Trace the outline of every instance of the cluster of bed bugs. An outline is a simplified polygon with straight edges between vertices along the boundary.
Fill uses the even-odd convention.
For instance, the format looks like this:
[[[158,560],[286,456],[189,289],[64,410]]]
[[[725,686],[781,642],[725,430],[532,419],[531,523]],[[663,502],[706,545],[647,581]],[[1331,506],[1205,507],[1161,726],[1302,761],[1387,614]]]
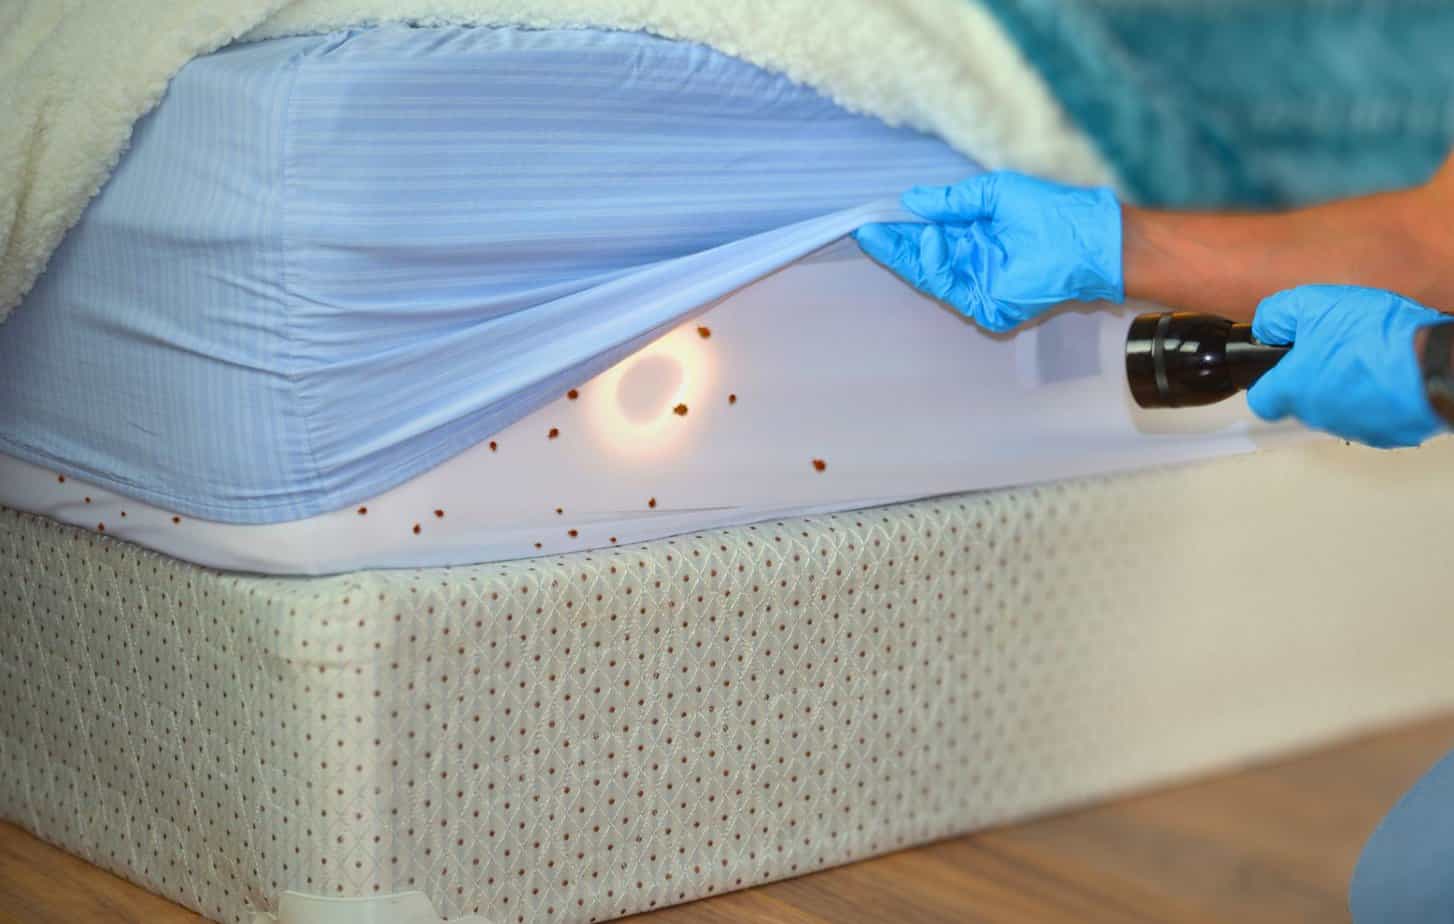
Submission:
[[[690,413],[687,403],[678,403],[671,409],[674,415],[685,418]],[[811,467],[818,473],[826,472],[827,462],[819,457],[811,460]],[[712,328],[698,324],[696,331],[699,337],[705,340],[713,336]],[[548,440],[558,440],[561,435],[560,427],[550,427],[545,435]],[[580,389],[571,387],[564,395],[569,401],[577,401],[580,396]],[[422,535],[423,524],[415,521],[410,529],[413,535]],[[648,509],[655,510],[658,504],[657,497],[649,497],[646,503]],[[738,397],[737,393],[728,393],[727,400],[728,405],[737,405]],[[487,445],[491,453],[500,451],[497,440],[490,440]],[[356,515],[365,516],[369,513],[369,507],[362,505],[356,508]],[[435,519],[445,519],[445,510],[437,507],[433,512]],[[573,539],[579,538],[579,529],[572,528],[567,530],[567,535]],[[182,517],[173,515],[170,519],[175,526],[182,522]],[[104,523],[97,523],[96,531],[104,533],[107,529]],[[58,482],[64,484],[67,480],[65,475],[57,475]],[[555,507],[556,515],[563,515],[565,510],[561,507]],[[618,541],[618,537],[612,535],[608,540],[615,545]],[[543,548],[543,542],[534,542],[536,550]],[[88,504],[92,502],[92,498],[88,496],[83,499]],[[126,511],[120,511],[120,517],[127,517]]]

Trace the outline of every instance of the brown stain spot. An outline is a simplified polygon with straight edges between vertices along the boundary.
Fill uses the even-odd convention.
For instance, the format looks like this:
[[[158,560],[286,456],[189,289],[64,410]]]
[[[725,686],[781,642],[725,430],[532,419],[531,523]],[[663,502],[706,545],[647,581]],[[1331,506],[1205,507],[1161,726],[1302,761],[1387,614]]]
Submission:
[[[489,448],[492,452],[496,452],[498,449],[498,444],[494,441],[489,441]]]
[[[728,399],[729,405],[737,403],[737,397],[735,393],[731,393],[733,394],[729,394]]]
[[[365,506],[360,506],[356,511],[358,515],[366,515],[368,512],[368,508]]]
[[[821,472],[825,471],[827,467],[826,461],[819,459],[814,459],[812,462],[813,467],[816,471]]]
[[[567,398],[570,400],[577,400],[579,397],[579,391],[576,389],[570,389],[567,393]]]
[[[712,334],[711,328],[704,326],[697,326],[697,332],[701,338],[706,339],[710,338]]]
[[[58,483],[65,483],[66,479],[64,475],[58,475],[57,477]]]
[[[558,507],[554,509],[558,516],[559,515],[563,515],[563,511],[564,512],[562,507]]]
[[[542,547],[542,543],[540,542],[535,542],[533,546],[537,549],[541,549]]]
[[[568,532],[568,536],[575,539],[578,535],[578,530],[574,529],[570,529]]]
[[[91,497],[87,496],[85,497],[84,498],[84,502],[88,504],[93,502],[92,501]]]
[[[617,543],[617,537],[613,536],[609,537],[609,541],[613,544]]]
[[[438,518],[443,518],[445,515],[445,510],[441,509],[434,510],[434,515]]]
[[[422,529],[421,525],[418,523],[413,524],[412,532],[416,535],[421,533]]]
[[[105,523],[98,523],[97,530],[103,533],[105,532]]]
[[[688,408],[686,404],[682,403],[677,405],[672,409],[674,413],[679,416],[686,416],[688,413]]]
[[[651,497],[648,502],[648,507],[654,509],[657,505],[657,501],[655,497]]]
[[[548,439],[554,440],[559,437],[560,432],[558,428],[552,427],[548,432]]]
[[[181,516],[172,516],[172,523],[175,525],[181,523]]]
[[[123,518],[127,517],[127,513],[123,510],[124,511],[120,511],[120,516]]]

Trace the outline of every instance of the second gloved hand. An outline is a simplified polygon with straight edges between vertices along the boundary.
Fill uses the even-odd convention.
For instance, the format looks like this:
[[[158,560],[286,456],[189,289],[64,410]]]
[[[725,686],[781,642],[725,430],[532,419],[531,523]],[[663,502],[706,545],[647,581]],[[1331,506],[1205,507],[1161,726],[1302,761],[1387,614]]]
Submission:
[[[1005,332],[1064,301],[1124,300],[1121,207],[1107,189],[1071,188],[1012,173],[989,173],[950,187],[914,187],[903,196],[903,206],[929,223],[867,224],[854,235],[864,251],[922,291],[945,302],[991,331]]]
[[[1442,422],[1428,402],[1413,339],[1419,328],[1452,320],[1447,316],[1384,290],[1322,285],[1301,287],[1266,298],[1257,309],[1252,334],[1265,344],[1293,344],[1293,349],[1256,383],[1246,395],[1250,409],[1262,419],[1275,420],[1291,415],[1310,427],[1380,448],[1416,446],[1441,429]]]

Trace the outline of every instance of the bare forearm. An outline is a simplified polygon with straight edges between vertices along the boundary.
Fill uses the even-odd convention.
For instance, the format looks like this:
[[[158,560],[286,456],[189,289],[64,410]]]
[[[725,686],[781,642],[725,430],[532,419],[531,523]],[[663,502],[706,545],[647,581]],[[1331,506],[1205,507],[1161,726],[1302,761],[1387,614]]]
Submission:
[[[1422,186],[1283,213],[1259,215],[1181,213],[1124,208],[1123,264],[1127,296],[1181,309],[1207,311],[1238,319],[1249,319],[1263,297],[1303,284],[1342,284],[1387,289],[1435,308],[1454,310],[1454,162],[1453,158],[1434,180]]]

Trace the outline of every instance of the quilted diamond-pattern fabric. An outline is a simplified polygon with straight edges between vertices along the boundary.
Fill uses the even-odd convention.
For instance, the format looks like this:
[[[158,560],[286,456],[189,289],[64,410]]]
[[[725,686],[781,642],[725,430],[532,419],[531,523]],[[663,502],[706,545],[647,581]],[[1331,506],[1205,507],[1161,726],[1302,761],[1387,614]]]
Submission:
[[[447,918],[477,912],[494,921],[593,921],[727,891],[1270,754],[1454,704],[1449,671],[1454,629],[1441,595],[1453,501],[1454,444],[1384,455],[1330,444],[1121,477],[1054,484],[713,532],[604,552],[472,567],[280,580],[209,571],[39,518],[0,510],[0,816],[219,921],[244,922],[249,909],[272,909],[281,890],[354,897],[421,889]]]

